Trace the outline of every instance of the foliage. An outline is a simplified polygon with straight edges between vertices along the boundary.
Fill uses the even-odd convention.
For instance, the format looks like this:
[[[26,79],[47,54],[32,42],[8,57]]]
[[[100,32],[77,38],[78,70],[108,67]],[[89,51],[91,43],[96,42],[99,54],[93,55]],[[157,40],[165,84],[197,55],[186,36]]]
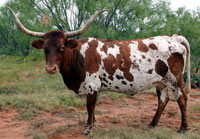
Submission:
[[[176,11],[172,11],[169,7],[169,3],[168,0],[162,0],[158,1],[150,0],[28,0],[17,0],[13,1],[8,1],[4,7],[0,7],[0,54],[9,55],[15,55],[26,56],[33,51],[29,44],[34,38],[24,35],[18,30],[6,6],[10,6],[18,13],[18,17],[27,28],[34,31],[46,32],[55,29],[66,31],[76,30],[83,26],[91,16],[97,11],[104,9],[110,9],[112,10],[99,16],[94,22],[88,31],[84,35],[75,38],[89,37],[89,36],[107,39],[127,40],[134,39],[152,37],[150,36],[180,34],[184,35],[189,41],[191,46],[191,52],[192,68],[198,72],[200,67],[200,56],[199,58],[200,50],[200,28],[200,14],[199,10],[195,11],[189,11],[184,8],[180,8]]]
[[[191,74],[191,85],[194,87],[200,87],[200,75],[192,71]],[[187,75],[186,74],[188,73],[184,73],[184,81],[186,81]]]

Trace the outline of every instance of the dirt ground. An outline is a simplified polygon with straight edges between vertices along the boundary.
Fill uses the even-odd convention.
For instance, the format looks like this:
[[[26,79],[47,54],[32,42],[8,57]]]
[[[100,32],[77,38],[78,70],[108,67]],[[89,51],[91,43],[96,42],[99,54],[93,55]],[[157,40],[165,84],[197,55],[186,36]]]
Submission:
[[[66,110],[62,108],[58,108],[51,112],[42,112],[30,122],[24,121],[19,121],[15,119],[19,115],[17,111],[13,109],[9,110],[0,110],[0,139],[20,139],[27,138],[25,139],[33,138],[34,133],[37,134],[48,136],[49,139],[64,139],[68,138],[85,139],[90,137],[79,134],[84,130],[84,126],[87,119],[86,107],[81,108],[70,108]],[[157,96],[151,92],[147,94],[137,94],[136,96],[132,97],[121,98],[115,101],[110,98],[105,97],[101,97],[98,102],[96,106],[96,114],[97,126],[107,128],[111,126],[120,127],[131,127],[138,128],[142,124],[148,124],[152,119],[155,113],[157,106]],[[172,127],[178,130],[181,124],[180,111],[178,105],[176,101],[170,100],[166,108],[161,117],[158,127]],[[195,126],[200,123],[200,112],[194,112],[194,105],[200,104],[200,94],[199,96],[200,89],[193,89],[190,97],[188,103],[189,130],[195,130]]]

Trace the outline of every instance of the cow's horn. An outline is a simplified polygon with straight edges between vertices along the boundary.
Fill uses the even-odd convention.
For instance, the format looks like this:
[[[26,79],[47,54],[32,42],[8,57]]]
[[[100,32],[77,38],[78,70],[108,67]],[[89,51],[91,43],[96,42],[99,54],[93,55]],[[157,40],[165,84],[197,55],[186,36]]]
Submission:
[[[17,25],[22,32],[27,35],[37,37],[44,37],[44,34],[46,33],[40,32],[34,32],[29,30],[24,27],[18,18],[13,10],[9,7],[8,7],[13,16],[14,19]]]
[[[66,32],[66,37],[70,37],[83,35],[88,29],[93,21],[94,21],[97,16],[106,11],[109,11],[111,9],[105,9],[97,12],[92,16],[91,17],[88,21],[85,26],[78,30],[69,32]]]

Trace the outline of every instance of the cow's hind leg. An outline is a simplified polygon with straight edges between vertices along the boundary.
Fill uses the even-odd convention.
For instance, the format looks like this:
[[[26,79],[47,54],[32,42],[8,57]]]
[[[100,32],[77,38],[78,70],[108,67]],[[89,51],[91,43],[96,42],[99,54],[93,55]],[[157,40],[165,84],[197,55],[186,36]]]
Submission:
[[[158,105],[156,113],[152,121],[149,125],[150,128],[155,127],[158,123],[162,113],[166,106],[169,100],[168,92],[167,88],[162,89],[156,88],[157,95],[158,99]]]
[[[188,124],[187,119],[187,96],[183,88],[182,78],[180,77],[181,78],[177,78],[177,82],[176,85],[172,86],[171,85],[171,89],[175,98],[176,99],[180,109],[181,113],[181,126],[179,131],[177,132],[182,133],[184,133],[187,129]]]
[[[182,118],[180,130],[177,132],[181,133],[185,133],[183,132],[187,131],[187,125],[188,127],[187,120],[187,109],[186,111],[187,107],[187,100],[186,96],[182,95],[178,98],[178,100],[177,101],[180,109],[181,111],[181,120]]]
[[[95,118],[94,114],[95,106],[97,98],[97,92],[92,93],[94,94],[88,94],[87,97],[87,107],[88,117],[87,124],[86,128],[82,134],[87,135],[89,134],[91,129],[92,129],[93,123],[95,122]]]

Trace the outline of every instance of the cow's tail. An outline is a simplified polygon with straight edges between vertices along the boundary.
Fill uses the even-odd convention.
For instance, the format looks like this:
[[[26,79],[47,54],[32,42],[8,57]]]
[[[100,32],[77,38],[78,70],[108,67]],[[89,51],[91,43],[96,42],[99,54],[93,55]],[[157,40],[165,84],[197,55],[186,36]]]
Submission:
[[[174,35],[173,38],[174,36],[179,43],[180,43],[186,48],[187,52],[187,57],[186,61],[187,65],[187,77],[185,87],[185,91],[188,97],[191,91],[191,83],[190,68],[190,47],[189,43],[185,37],[181,35]]]

